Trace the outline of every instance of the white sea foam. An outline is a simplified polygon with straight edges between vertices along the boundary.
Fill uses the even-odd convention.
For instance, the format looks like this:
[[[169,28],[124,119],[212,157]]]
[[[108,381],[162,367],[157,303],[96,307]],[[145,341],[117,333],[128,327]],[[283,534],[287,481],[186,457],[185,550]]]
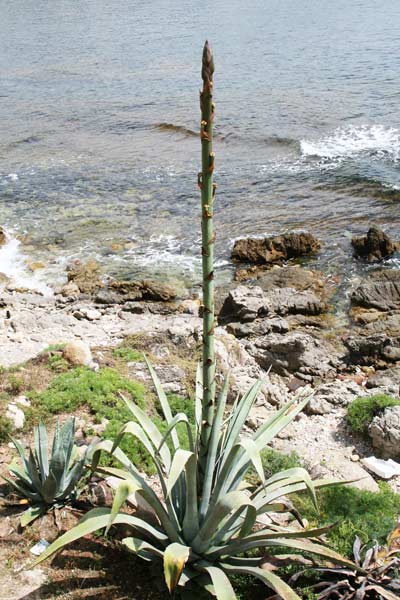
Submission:
[[[394,160],[400,159],[400,130],[392,127],[385,127],[381,125],[365,126],[356,127],[339,128],[330,135],[325,136],[315,140],[302,140],[300,143],[301,151],[303,156],[313,156],[326,159],[343,158],[363,153],[373,154],[384,157],[388,156]]]
[[[26,262],[26,256],[21,252],[20,241],[7,234],[7,240],[5,244],[0,247],[0,272],[10,279],[13,285],[17,287],[39,292],[47,296],[53,294],[52,290],[41,280],[38,275],[29,272]]]

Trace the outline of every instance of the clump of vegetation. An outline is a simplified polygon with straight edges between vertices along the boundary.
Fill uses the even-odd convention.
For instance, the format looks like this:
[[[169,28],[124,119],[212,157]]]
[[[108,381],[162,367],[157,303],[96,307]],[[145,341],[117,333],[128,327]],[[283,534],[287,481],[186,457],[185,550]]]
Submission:
[[[356,535],[365,543],[370,539],[374,539],[383,544],[397,517],[400,513],[400,495],[393,492],[388,483],[381,483],[379,493],[362,490],[348,486],[338,486],[321,490],[318,496],[319,506],[318,514],[308,497],[302,494],[296,497],[295,502],[302,515],[313,525],[318,524],[337,523],[336,527],[330,530],[327,535],[330,543],[336,551],[351,558],[353,547],[353,542]]]
[[[126,362],[136,362],[143,361],[143,354],[139,351],[133,348],[125,346],[121,346],[114,349],[112,353],[114,357],[121,359]]]
[[[0,442],[6,442],[11,434],[12,432],[12,424],[9,418],[4,415],[0,415]]]
[[[309,589],[316,594],[316,600],[328,600],[332,598],[339,600],[348,600],[353,598],[359,600],[399,600],[398,592],[400,588],[400,549],[399,545],[400,531],[400,524],[398,523],[388,536],[385,545],[381,546],[376,540],[371,540],[364,544],[357,535],[353,545],[353,553],[356,569],[335,568],[330,567],[317,569],[323,579],[312,585]]]
[[[398,406],[400,405],[400,399],[384,394],[375,395],[366,397],[358,397],[348,407],[347,419],[353,430],[358,433],[367,434],[369,426],[375,416],[383,412],[387,407]]]
[[[50,458],[48,452],[48,436],[45,426],[41,423],[34,431],[35,443],[34,450],[30,449],[26,456],[22,445],[16,440],[12,440],[21,460],[21,465],[14,461],[9,467],[9,471],[15,478],[4,478],[22,499],[28,499],[29,507],[21,517],[21,523],[23,527],[39,516],[52,509],[61,507],[68,503],[76,500],[80,491],[78,487],[87,472],[86,462],[90,447],[81,455],[74,443],[75,431],[75,420],[70,418],[61,429],[57,422]]]
[[[308,490],[316,507],[316,488],[333,484],[325,481],[313,482],[303,467],[287,468],[266,479],[260,453],[282,429],[294,420],[309,400],[304,390],[263,424],[249,439],[241,435],[250,411],[261,389],[262,382],[258,381],[225,414],[229,380],[227,376],[217,399],[215,378],[216,368],[214,341],[215,315],[214,311],[213,262],[214,233],[213,228],[213,210],[215,187],[213,182],[214,156],[212,149],[214,109],[213,96],[213,79],[214,65],[211,50],[206,42],[203,52],[201,106],[202,171],[198,179],[201,195],[202,221],[203,312],[203,359],[197,373],[196,384],[195,418],[193,427],[185,411],[174,415],[171,406],[154,370],[148,365],[164,420],[162,429],[136,403],[126,396],[125,402],[132,418],[123,427],[114,441],[102,441],[94,448],[92,468],[97,470],[102,451],[106,452],[120,462],[120,468],[102,467],[101,472],[115,475],[121,479],[111,508],[96,508],[87,513],[77,526],[54,542],[34,564],[39,563],[67,544],[89,533],[118,524],[131,527],[132,535],[121,540],[129,551],[146,560],[150,560],[163,571],[168,590],[173,595],[179,584],[188,598],[200,598],[201,594],[209,593],[221,600],[238,600],[229,577],[233,575],[250,575],[275,591],[282,600],[299,600],[299,595],[274,572],[261,566],[261,553],[264,560],[280,547],[309,554],[349,567],[354,564],[319,541],[319,537],[330,528],[307,529],[286,498],[295,492]],[[128,435],[138,440],[152,459],[159,481],[161,491],[158,495],[148,484],[135,465],[121,449],[120,443]],[[131,493],[136,493],[151,506],[157,520],[157,527],[138,515],[125,514],[121,509]],[[259,527],[258,518],[275,512],[292,513],[298,518],[300,527],[283,527],[267,520],[267,525]],[[244,491],[248,470],[253,467],[262,483]],[[188,448],[182,446],[177,427],[186,427]]]
[[[125,392],[131,395],[140,406],[144,406],[144,386],[139,383],[124,377],[113,368],[102,368],[97,373],[85,367],[78,367],[56,377],[44,392],[37,394],[32,392],[29,396],[37,407],[43,407],[49,412],[55,414],[62,412],[74,412],[80,407],[88,407],[95,417],[96,421],[100,422],[103,417],[112,418],[115,408],[124,409],[124,405],[119,396],[119,392]]]

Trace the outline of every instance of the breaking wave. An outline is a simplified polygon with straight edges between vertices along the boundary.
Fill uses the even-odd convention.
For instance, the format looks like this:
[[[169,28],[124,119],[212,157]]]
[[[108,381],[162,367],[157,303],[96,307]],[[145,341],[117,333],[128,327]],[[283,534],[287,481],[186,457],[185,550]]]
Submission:
[[[337,129],[333,134],[322,137],[316,140],[301,140],[300,145],[302,155],[306,157],[319,157],[325,159],[344,158],[363,153],[384,158],[387,157],[393,160],[398,160],[400,157],[400,130],[392,127],[385,127],[381,125],[376,125],[372,126],[366,126],[342,128]]]
[[[15,238],[11,237],[10,233],[6,233],[7,238],[5,244],[0,247],[0,274],[4,275],[13,285],[14,287],[26,289],[38,292],[44,295],[48,296],[53,294],[52,290],[34,273],[30,273],[26,262],[27,258],[21,251],[21,242]]]

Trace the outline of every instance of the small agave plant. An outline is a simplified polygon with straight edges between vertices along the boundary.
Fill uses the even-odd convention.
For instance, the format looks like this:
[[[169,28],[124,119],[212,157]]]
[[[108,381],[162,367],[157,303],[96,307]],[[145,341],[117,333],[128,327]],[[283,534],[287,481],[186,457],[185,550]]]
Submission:
[[[400,520],[396,527],[388,536],[386,545],[380,546],[377,541],[363,544],[357,535],[353,545],[353,552],[356,568],[352,569],[336,567],[315,569],[317,572],[321,572],[327,575],[326,580],[321,581],[310,588],[316,595],[317,600],[399,600],[400,594]],[[301,571],[295,577],[301,576]]]
[[[35,444],[33,451],[30,447],[27,457],[19,441],[13,439],[12,441],[19,454],[21,461],[20,465],[15,461],[9,466],[9,470],[16,478],[4,478],[16,492],[19,496],[28,501],[29,507],[21,517],[21,525],[24,527],[38,517],[52,509],[61,507],[77,499],[79,493],[78,484],[88,471],[86,465],[88,450],[81,456],[74,443],[75,429],[75,419],[69,419],[62,428],[57,424],[52,445],[51,458],[48,454],[48,435],[45,427],[42,423],[34,429]]]
[[[70,542],[100,529],[109,530],[112,525],[123,524],[131,527],[132,535],[123,539],[123,543],[132,553],[159,566],[164,573],[167,586],[171,594],[179,587],[183,597],[198,598],[201,588],[221,600],[236,600],[236,595],[229,577],[236,574],[252,575],[274,590],[285,600],[299,600],[298,596],[290,586],[268,568],[262,568],[268,556],[285,548],[314,555],[347,566],[353,566],[318,539],[329,528],[305,529],[300,518],[287,499],[294,492],[308,490],[316,504],[315,490],[319,487],[333,485],[332,481],[312,481],[304,468],[291,468],[265,479],[260,453],[282,429],[296,417],[308,401],[307,397],[297,397],[271,417],[250,437],[243,436],[243,427],[263,383],[259,381],[227,411],[228,376],[216,398],[216,368],[214,347],[213,230],[213,210],[215,187],[213,182],[214,156],[212,149],[214,106],[212,98],[214,65],[211,51],[207,42],[203,50],[201,109],[202,170],[198,178],[202,201],[203,337],[203,358],[197,374],[196,397],[196,420],[193,430],[185,413],[173,414],[155,371],[148,365],[166,421],[165,431],[161,432],[141,409],[129,399],[124,399],[134,418],[126,424],[115,441],[102,441],[94,449],[92,468],[97,470],[101,451],[106,451],[119,461],[121,468],[101,468],[99,472],[111,474],[121,480],[111,508],[96,508],[88,512],[77,526],[52,543],[34,564],[42,561]],[[139,440],[152,458],[159,478],[161,494],[155,492],[120,448],[119,443],[123,435],[133,435]],[[126,500],[132,492],[141,497],[153,513],[153,519],[121,511]],[[278,525],[267,515],[278,512],[297,514],[297,526],[288,527]],[[259,474],[260,486],[250,489],[245,476],[253,468]],[[182,446],[178,432],[181,427],[187,428],[188,448]]]

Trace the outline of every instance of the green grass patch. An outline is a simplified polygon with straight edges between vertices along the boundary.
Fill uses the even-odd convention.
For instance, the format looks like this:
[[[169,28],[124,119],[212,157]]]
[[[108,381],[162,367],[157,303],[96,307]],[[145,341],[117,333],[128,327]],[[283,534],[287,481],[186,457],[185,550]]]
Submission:
[[[9,418],[3,415],[0,415],[0,442],[5,442],[9,441],[9,437],[12,433],[12,424]]]
[[[55,414],[63,412],[72,413],[80,407],[85,406],[95,415],[96,421],[100,422],[103,417],[110,419],[115,418],[115,413],[125,408],[123,401],[119,398],[118,393],[123,392],[130,394],[137,404],[142,407],[144,406],[144,385],[124,377],[112,368],[104,368],[94,372],[84,367],[79,367],[58,375],[44,392],[38,394],[32,391],[29,395],[35,405],[45,407],[48,412]]]
[[[125,346],[121,346],[114,349],[112,353],[113,357],[118,358],[126,362],[139,362],[144,360],[143,354],[139,351],[133,348]]]
[[[368,433],[368,428],[375,416],[383,412],[385,408],[400,405],[400,399],[388,395],[380,394],[367,397],[360,397],[355,399],[348,407],[347,420],[354,431],[360,433],[364,434]]]
[[[385,543],[388,534],[393,528],[400,513],[400,495],[393,492],[387,483],[380,483],[380,493],[371,492],[341,485],[320,490],[318,496],[320,515],[316,513],[310,497],[304,493],[291,497],[296,507],[300,512],[303,518],[307,518],[311,525],[324,525],[338,522],[338,525],[327,534],[330,543],[334,549],[345,556],[352,557],[352,550],[354,539],[357,534],[365,544],[368,540],[376,539],[381,544]]]

